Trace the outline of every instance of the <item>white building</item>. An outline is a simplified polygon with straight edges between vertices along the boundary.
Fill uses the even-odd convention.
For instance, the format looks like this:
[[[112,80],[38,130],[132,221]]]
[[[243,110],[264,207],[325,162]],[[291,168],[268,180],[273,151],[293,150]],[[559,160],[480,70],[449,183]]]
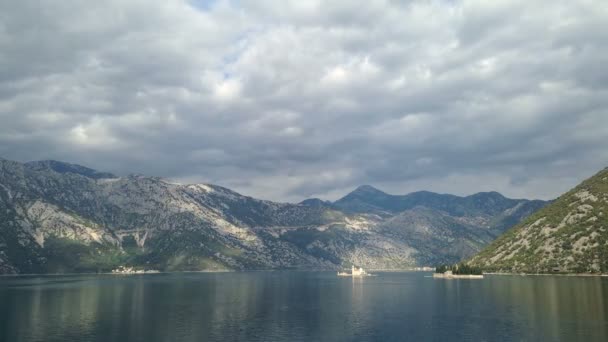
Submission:
[[[367,275],[367,272],[361,267],[358,268],[353,265],[351,268],[351,275],[354,276],[362,276]]]

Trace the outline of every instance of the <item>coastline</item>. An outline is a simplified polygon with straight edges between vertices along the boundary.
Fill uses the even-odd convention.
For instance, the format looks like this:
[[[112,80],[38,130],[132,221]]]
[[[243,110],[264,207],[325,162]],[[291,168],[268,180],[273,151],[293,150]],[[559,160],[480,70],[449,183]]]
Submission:
[[[91,275],[109,275],[113,276],[128,275],[144,275],[167,274],[192,273],[221,273],[242,272],[239,270],[201,270],[199,271],[172,271],[138,272],[123,273],[113,272],[82,272],[60,273],[33,273],[11,274],[0,274],[0,278],[5,277],[19,277],[50,276],[68,276]]]
[[[484,275],[464,274],[449,274],[447,275],[443,273],[433,273],[433,278],[440,279],[484,279]]]
[[[486,275],[509,276],[550,276],[573,277],[608,277],[608,274],[602,273],[519,273],[497,272],[488,272],[483,274]]]
[[[330,272],[334,270],[324,269],[320,270],[300,269],[252,269],[250,270],[210,270],[188,271],[165,271],[141,273],[123,273],[101,272],[83,272],[61,273],[34,273],[12,274],[0,274],[0,278],[2,278],[36,276],[65,276],[88,275],[143,275],[166,274],[191,273],[221,273],[244,272],[265,272],[288,271],[307,271]],[[498,276],[549,276],[572,277],[608,277],[608,274],[590,273],[519,273],[497,272],[484,272],[483,275]],[[370,269],[370,271],[391,273],[412,272],[431,273],[431,271],[422,271],[407,269],[397,270],[399,269]],[[448,278],[444,276],[437,276],[437,278]],[[468,275],[460,275],[465,277]]]

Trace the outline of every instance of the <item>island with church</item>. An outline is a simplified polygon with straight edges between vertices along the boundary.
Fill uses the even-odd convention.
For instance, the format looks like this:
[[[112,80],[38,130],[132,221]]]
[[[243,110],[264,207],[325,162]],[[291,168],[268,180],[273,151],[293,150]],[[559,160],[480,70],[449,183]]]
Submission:
[[[353,265],[351,267],[351,271],[350,273],[346,272],[338,272],[337,275],[340,276],[358,277],[373,276],[373,275],[367,272],[361,267],[357,267]]]

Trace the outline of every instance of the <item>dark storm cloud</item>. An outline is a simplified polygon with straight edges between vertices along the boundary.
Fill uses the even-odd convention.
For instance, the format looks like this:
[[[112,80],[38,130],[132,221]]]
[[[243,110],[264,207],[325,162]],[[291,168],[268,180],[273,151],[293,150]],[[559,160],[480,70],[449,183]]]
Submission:
[[[134,172],[167,177],[186,182],[214,182],[247,194],[275,200],[299,200],[310,195],[333,199],[361,184],[372,184],[394,194],[423,189],[462,194],[495,189],[511,196],[551,198],[608,163],[608,6],[605,1],[386,1],[112,1],[101,3],[70,1],[11,1],[0,4],[0,156],[21,161],[52,158],[74,162],[122,174]]]

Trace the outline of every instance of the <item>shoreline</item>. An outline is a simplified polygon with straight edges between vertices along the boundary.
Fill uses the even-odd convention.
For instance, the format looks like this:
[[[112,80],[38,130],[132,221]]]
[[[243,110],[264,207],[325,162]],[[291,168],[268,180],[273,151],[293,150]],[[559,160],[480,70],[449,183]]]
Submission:
[[[311,269],[252,269],[250,270],[206,270],[192,271],[188,270],[182,271],[165,271],[138,273],[87,272],[61,273],[34,273],[12,274],[0,274],[0,278],[18,277],[47,276],[67,276],[90,275],[109,275],[113,276],[126,275],[143,275],[166,274],[193,273],[217,273],[262,272],[279,272],[283,271],[310,272],[332,272],[335,270],[327,269],[315,270]],[[608,277],[608,273],[599,274],[593,273],[518,273],[496,272],[484,272],[483,275],[498,276],[548,276],[571,277]],[[428,271],[405,269],[370,269],[370,271],[379,272],[392,273],[411,272],[430,273],[435,274],[434,272]],[[436,277],[439,278],[448,278],[446,277]]]
[[[55,276],[70,276],[93,275],[108,275],[112,276],[131,275],[144,275],[167,274],[190,273],[223,273],[242,272],[246,272],[238,270],[237,271],[231,270],[202,270],[198,271],[171,271],[139,272],[141,273],[133,272],[129,273],[107,272],[95,272],[97,273],[89,272],[65,273],[34,273],[12,274],[0,274],[0,278],[5,277],[24,277]]]
[[[510,276],[551,276],[572,277],[608,277],[608,274],[604,273],[517,273],[495,272],[484,273],[484,275]]]
[[[0,274],[0,277],[36,276],[57,276],[80,275],[121,275],[162,274],[185,273],[218,273],[249,272],[280,272],[284,271],[307,272],[335,272],[337,269],[313,269],[305,268],[299,269],[295,268],[275,269],[270,268],[266,269],[242,269],[232,270],[228,269],[214,270],[194,270],[172,271],[145,272],[141,273],[122,273],[118,272],[114,273],[110,271],[108,272],[80,272],[58,273],[28,273],[6,274]],[[431,271],[427,271],[407,269],[370,269],[370,271],[379,272],[433,272]]]
[[[433,273],[433,278],[436,279],[484,279],[484,275],[472,274],[449,274],[447,275],[443,273]]]

